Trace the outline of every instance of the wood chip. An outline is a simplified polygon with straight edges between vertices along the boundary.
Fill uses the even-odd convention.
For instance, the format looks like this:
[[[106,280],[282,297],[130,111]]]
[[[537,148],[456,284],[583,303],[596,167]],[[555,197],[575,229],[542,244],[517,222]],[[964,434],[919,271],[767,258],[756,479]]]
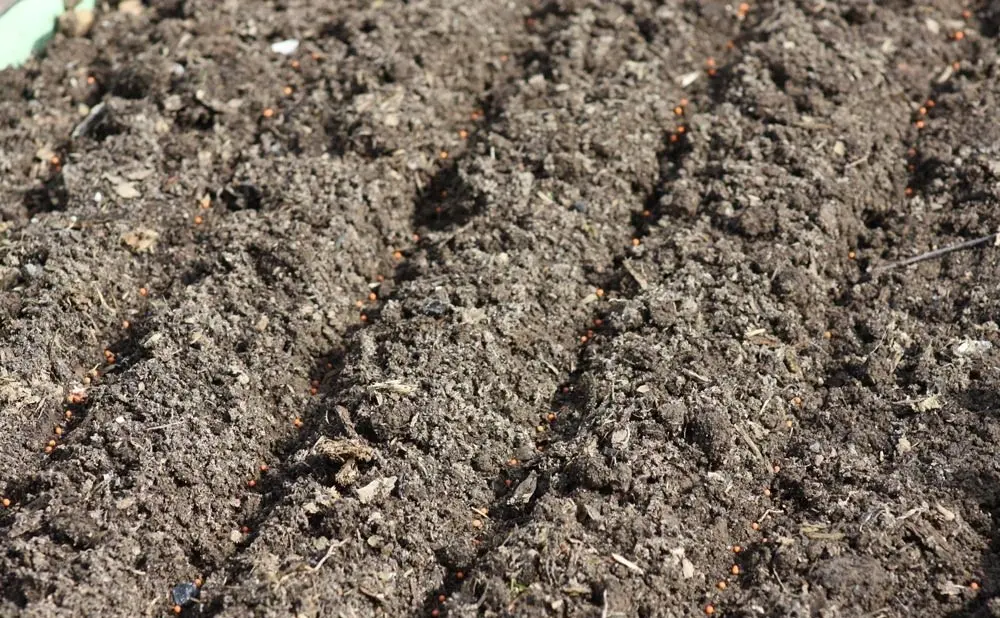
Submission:
[[[944,520],[949,522],[954,521],[957,517],[955,513],[942,505],[938,503],[935,504],[935,509],[940,513]]]
[[[138,254],[150,252],[154,249],[159,237],[159,233],[152,229],[140,227],[126,233],[122,235],[121,240],[132,252]]]
[[[680,372],[689,377],[703,384],[710,384],[711,380],[703,375],[699,374],[692,370],[681,367]]]
[[[370,392],[384,392],[396,394],[406,395],[411,393],[417,389],[416,385],[405,383],[400,380],[390,380],[371,384],[367,387]]]
[[[137,169],[130,170],[124,173],[125,178],[129,180],[136,181],[144,180],[152,175],[155,172],[149,168],[135,168]]]
[[[123,181],[114,185],[114,190],[118,196],[124,199],[134,199],[139,197],[142,195],[131,182]]]
[[[815,524],[811,525],[807,524],[800,527],[800,531],[803,535],[812,540],[827,540],[834,541],[843,539],[846,534],[839,532],[825,532],[826,526],[825,524]]]
[[[118,5],[118,12],[124,13],[135,16],[141,15],[143,10],[143,5],[141,0],[122,0]]]
[[[378,478],[363,487],[357,489],[357,497],[360,502],[365,505],[386,498],[396,486],[397,476]]]
[[[634,562],[629,560],[617,553],[613,553],[612,557],[615,561],[629,569],[643,576],[645,571]]]
[[[648,280],[638,272],[629,260],[624,260],[623,265],[624,269],[629,273],[639,286],[641,290],[645,291],[648,287]]]
[[[354,484],[360,475],[356,460],[352,458],[347,460],[341,467],[335,476],[335,481],[342,487],[348,487]]]
[[[351,459],[355,459],[366,462],[371,460],[375,453],[374,449],[359,439],[333,439],[321,437],[313,447],[314,453],[333,459],[344,461]]]
[[[526,479],[521,481],[508,500],[508,505],[514,506],[527,504],[531,499],[537,488],[538,473],[532,470]]]
[[[913,410],[917,412],[929,412],[932,410],[941,410],[941,401],[936,394],[921,400],[914,404],[913,405]]]
[[[694,83],[700,77],[701,73],[700,71],[695,71],[679,76],[676,80],[678,84],[682,87],[687,87]]]

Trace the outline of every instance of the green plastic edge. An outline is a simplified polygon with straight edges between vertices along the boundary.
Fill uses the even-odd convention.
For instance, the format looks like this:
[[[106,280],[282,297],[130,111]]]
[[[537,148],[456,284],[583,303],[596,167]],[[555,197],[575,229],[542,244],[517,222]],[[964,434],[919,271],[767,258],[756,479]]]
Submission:
[[[65,11],[65,0],[20,0],[0,16],[0,69],[23,64],[32,54],[41,50],[52,37],[58,17]],[[85,0],[76,6],[76,10],[93,10],[96,0]]]

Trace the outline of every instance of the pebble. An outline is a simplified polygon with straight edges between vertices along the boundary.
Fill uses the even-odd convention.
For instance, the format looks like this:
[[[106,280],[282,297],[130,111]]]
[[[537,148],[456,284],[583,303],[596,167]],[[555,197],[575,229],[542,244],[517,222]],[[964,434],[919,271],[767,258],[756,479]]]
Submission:
[[[199,588],[190,582],[185,582],[174,587],[171,591],[171,597],[175,605],[185,606],[197,599],[200,593]]]
[[[292,54],[299,48],[299,41],[296,39],[285,40],[276,42],[271,45],[271,50],[276,53],[287,56]]]

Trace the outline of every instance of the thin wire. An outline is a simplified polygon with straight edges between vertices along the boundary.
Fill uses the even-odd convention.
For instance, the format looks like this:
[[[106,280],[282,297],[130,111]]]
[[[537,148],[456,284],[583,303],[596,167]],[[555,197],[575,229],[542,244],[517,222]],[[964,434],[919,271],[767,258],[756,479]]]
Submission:
[[[880,266],[871,270],[872,275],[908,266],[933,259],[955,252],[978,247],[998,240],[998,232],[990,235],[970,240],[964,242],[930,251],[916,256],[895,262]]]

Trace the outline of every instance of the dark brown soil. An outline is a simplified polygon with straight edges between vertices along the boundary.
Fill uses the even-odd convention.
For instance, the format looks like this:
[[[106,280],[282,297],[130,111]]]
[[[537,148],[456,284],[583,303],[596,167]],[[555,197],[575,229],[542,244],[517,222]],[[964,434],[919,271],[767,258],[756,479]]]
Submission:
[[[1000,616],[1000,457],[1000,254],[990,244],[888,272],[884,264],[997,231],[1000,221],[1000,10],[988,2],[687,2],[581,0],[270,2],[151,0],[139,16],[108,7],[86,38],[56,38],[45,57],[0,73],[0,493],[0,611],[5,616],[476,616]],[[274,53],[270,44],[293,37],[302,43],[290,57]],[[194,600],[176,586],[200,585]]]

